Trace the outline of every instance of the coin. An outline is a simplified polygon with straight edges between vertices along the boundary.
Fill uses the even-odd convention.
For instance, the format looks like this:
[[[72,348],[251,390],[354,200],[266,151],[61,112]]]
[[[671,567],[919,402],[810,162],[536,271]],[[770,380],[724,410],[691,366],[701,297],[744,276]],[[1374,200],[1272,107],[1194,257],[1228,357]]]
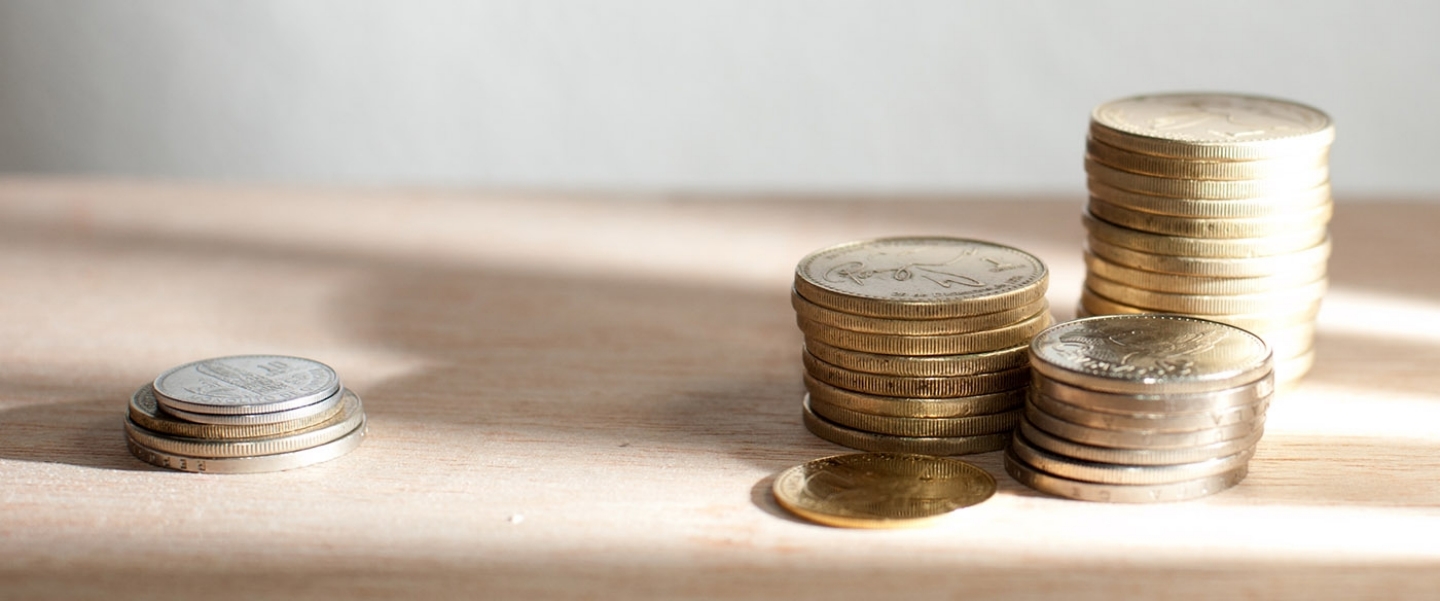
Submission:
[[[879,434],[914,437],[945,437],[985,435],[1013,431],[1023,411],[1018,408],[1001,413],[960,417],[903,417],[872,415],[825,403],[812,395],[810,399],[810,409],[817,415],[838,425]]]
[[[1322,224],[1306,229],[1296,229],[1284,235],[1274,235],[1257,238],[1241,238],[1219,239],[1185,237],[1148,233],[1112,224],[1085,213],[1081,218],[1091,240],[1156,255],[1175,256],[1190,258],[1216,258],[1228,260],[1280,256],[1305,251],[1327,240],[1328,236],[1326,227]]]
[[[795,290],[808,301],[838,311],[875,317],[914,319],[951,318],[1001,312],[1032,303],[1044,296],[1049,271],[1037,258],[1018,249],[981,241],[939,237],[887,238],[842,244],[817,251],[802,259],[796,269]]]
[[[898,319],[878,318],[835,311],[810,302],[792,289],[792,304],[799,319],[844,330],[869,333],[912,336],[961,334],[984,331],[1011,325],[1044,312],[1048,312],[1048,303],[1043,298],[1011,310],[973,316],[942,319]]]
[[[1131,210],[1091,196],[1086,210],[1095,217],[1108,223],[1138,231],[1171,236],[1213,239],[1240,239],[1287,235],[1296,231],[1312,231],[1326,226],[1333,214],[1333,204],[1323,204],[1309,210],[1284,215],[1255,218],[1200,218],[1160,215]]]
[[[1086,172],[1090,177],[1111,186],[1136,192],[1178,198],[1194,198],[1218,200],[1242,199],[1260,196],[1298,194],[1321,185],[1327,184],[1329,180],[1328,168],[1324,167],[1260,179],[1225,181],[1221,180],[1181,179],[1151,176],[1123,171],[1104,164],[1087,155],[1084,164]]]
[[[848,390],[871,394],[901,397],[930,398],[958,397],[1000,392],[1025,386],[1029,379],[1030,368],[1026,367],[1000,372],[954,377],[920,377],[890,376],[848,371],[821,361],[806,351],[801,354],[807,372],[819,381]]]
[[[841,407],[856,412],[882,416],[918,418],[954,418],[998,413],[1023,407],[1028,388],[1019,388],[1007,391],[979,395],[944,398],[912,398],[872,395],[850,391],[828,385],[815,379],[808,374],[804,374],[805,385],[813,403]]]
[[[1019,482],[1038,491],[1061,497],[1094,502],[1145,503],[1184,501],[1203,497],[1231,488],[1244,479],[1248,469],[1248,462],[1229,472],[1194,480],[1165,484],[1131,485],[1100,484],[1069,479],[1044,472],[1026,464],[1015,456],[1014,452],[1006,452],[1004,460],[1006,471]]]
[[[1166,413],[1132,413],[1126,414],[1096,410],[1060,401],[1035,392],[1033,388],[1028,401],[1041,411],[1064,421],[1096,429],[1165,432],[1184,432],[1225,426],[1262,420],[1269,403],[1269,396],[1255,404],[1236,406],[1204,412]]]
[[[1253,446],[1233,455],[1191,463],[1162,466],[1127,466],[1083,461],[1051,453],[1032,445],[1017,431],[1009,449],[1019,461],[1039,471],[1063,478],[1087,482],[1116,485],[1137,485],[1166,484],[1189,481],[1225,473],[1244,467],[1256,451]]]
[[[853,528],[908,528],[928,525],[958,509],[975,505],[991,497],[997,488],[994,478],[978,467],[961,461],[914,454],[884,453],[868,453],[827,457],[789,468],[776,477],[772,489],[777,503],[798,516],[821,524]]]
[[[343,403],[337,402],[326,405],[318,403],[314,406],[322,410],[308,416],[278,423],[239,425],[202,424],[175,418],[160,409],[154,395],[152,384],[147,383],[132,395],[129,408],[129,418],[144,429],[174,436],[218,440],[241,439],[279,435],[303,429],[328,420],[335,415],[344,407]]]
[[[959,455],[993,451],[1005,448],[1011,438],[1009,433],[961,437],[909,437],[878,434],[841,426],[816,415],[811,408],[808,394],[803,403],[803,421],[808,430],[820,438],[844,446],[864,451],[910,453],[930,455]]]
[[[1256,445],[1263,435],[1263,427],[1246,437],[1202,446],[1172,449],[1121,449],[1082,444],[1051,435],[1036,427],[1026,419],[1021,419],[1018,429],[1030,443],[1056,454],[1082,460],[1120,465],[1171,465],[1197,462],[1231,455]]]
[[[1204,318],[1252,331],[1265,331],[1300,325],[1314,320],[1320,309],[1321,302],[1317,301],[1306,305],[1300,305],[1290,311],[1269,313],[1235,314],[1223,315],[1208,315]],[[1086,288],[1081,291],[1081,305],[1091,315],[1146,314],[1161,313],[1156,310],[1132,307],[1103,297]]]
[[[1136,250],[1115,245],[1090,235],[1087,241],[1087,251],[1116,264],[1153,272],[1210,277],[1264,277],[1296,270],[1308,270],[1327,261],[1331,251],[1331,244],[1328,236],[1320,243],[1313,247],[1291,253],[1243,258],[1210,257],[1166,255]]]
[[[1166,431],[1129,431],[1100,429],[1067,422],[1037,409],[1034,405],[1027,405],[1025,415],[1031,424],[1048,433],[1077,443],[1100,447],[1150,450],[1194,447],[1246,437],[1261,427],[1264,420],[1182,432]]]
[[[1090,197],[1101,199],[1115,205],[1155,214],[1200,218],[1257,218],[1286,215],[1311,209],[1332,202],[1331,188],[1328,184],[1292,194],[1222,200],[1164,197],[1129,191],[1109,186],[1090,177],[1086,182]]]
[[[339,390],[339,379],[335,372],[323,363],[304,358],[274,355],[246,355],[214,358],[185,364],[162,373],[153,384],[160,406],[196,413],[231,415],[277,412],[313,404],[333,395]]]
[[[1297,382],[1312,369],[1315,361],[1315,353],[1313,349],[1295,357],[1277,361],[1275,367],[1275,377],[1277,389],[1282,390],[1289,390],[1299,383]]]
[[[126,418],[124,425],[129,438],[144,447],[158,451],[183,456],[212,459],[269,455],[297,451],[330,443],[353,431],[365,419],[358,396],[350,393],[344,395],[343,409],[329,420],[301,430],[280,435],[245,439],[211,440],[174,436],[148,430],[136,424],[133,420]]]
[[[1244,330],[1213,321],[1170,315],[1117,315],[1080,319],[1056,325],[1037,335],[1031,344],[1032,369],[1048,378],[1097,391],[1141,394],[1158,392],[1181,393],[1217,391],[1254,381],[1271,370],[1271,351],[1262,339]]]
[[[348,434],[330,443],[297,451],[269,455],[215,459],[168,453],[142,445],[132,438],[127,437],[128,446],[132,454],[141,460],[156,466],[184,471],[207,473],[252,473],[278,471],[299,468],[331,460],[344,455],[358,447],[367,431],[363,419],[361,424]]]
[[[1271,396],[1275,389],[1273,377],[1268,373],[1255,380],[1229,389],[1194,393],[1169,393],[1159,390],[1144,394],[1114,393],[1099,392],[1065,384],[1052,379],[1041,377],[1034,378],[1032,389],[1043,395],[1071,405],[1083,406],[1089,410],[1108,412],[1121,415],[1134,414],[1182,414],[1223,412],[1238,407],[1258,404]]]
[[[1223,278],[1179,275],[1151,272],[1115,264],[1086,251],[1084,258],[1088,273],[1133,288],[1169,293],[1211,295],[1231,295],[1260,293],[1272,290],[1293,288],[1314,282],[1325,277],[1327,268],[1323,262],[1308,267],[1265,277],[1239,278]]]
[[[1316,154],[1334,142],[1335,130],[1329,117],[1317,109],[1294,102],[1266,97],[1208,93],[1169,93],[1129,97],[1101,104],[1092,112],[1090,134],[1093,139],[1131,152],[1189,159],[1256,160]]]
[[[252,426],[282,424],[298,420],[310,419],[317,415],[333,411],[342,397],[343,388],[322,400],[312,404],[282,411],[250,414],[217,414],[197,413],[163,406],[162,411],[182,420],[203,424],[230,426]]]
[[[1250,160],[1244,161],[1183,159],[1138,153],[1124,150],[1087,137],[1086,152],[1098,162],[1122,171],[1160,177],[1202,180],[1252,180],[1292,174],[1327,167],[1329,146],[1322,147],[1320,152],[1316,153],[1263,160]]]
[[[1001,371],[1028,366],[1028,338],[1023,344],[1000,350],[970,354],[927,356],[893,355],[870,353],[842,349],[808,338],[805,342],[805,348],[820,360],[848,370],[885,375],[906,376],[964,376]]]
[[[858,332],[840,329],[797,318],[797,324],[808,339],[844,349],[880,354],[922,356],[952,355],[983,352],[1009,348],[1025,343],[1037,333],[1053,324],[1053,319],[1047,311],[1011,325],[984,331],[961,334],[923,336],[907,336]]]
[[[1209,295],[1168,293],[1139,289],[1099,277],[1091,272],[1085,279],[1085,286],[1097,294],[1124,304],[1163,312],[1193,315],[1223,315],[1249,313],[1278,313],[1294,307],[1302,307],[1318,302],[1323,296],[1328,286],[1328,280],[1323,279],[1288,289],[1275,289],[1267,292],[1239,295]]]

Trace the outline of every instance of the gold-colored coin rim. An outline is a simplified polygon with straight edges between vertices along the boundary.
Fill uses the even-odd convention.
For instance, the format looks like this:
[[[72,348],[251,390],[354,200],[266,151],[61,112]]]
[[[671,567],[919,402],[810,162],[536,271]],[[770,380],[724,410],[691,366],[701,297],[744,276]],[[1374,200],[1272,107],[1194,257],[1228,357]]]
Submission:
[[[1032,489],[1055,496],[1091,502],[1144,503],[1176,502],[1196,499],[1215,494],[1231,488],[1243,480],[1248,470],[1248,462],[1233,471],[1196,480],[1165,484],[1131,485],[1100,484],[1069,479],[1044,472],[1023,462],[1013,452],[1007,451],[1004,457],[1005,469],[1012,478]]]
[[[1051,435],[1036,427],[1026,419],[1022,419],[1017,429],[1031,443],[1055,454],[1093,462],[1121,465],[1171,465],[1196,462],[1233,454],[1257,444],[1263,435],[1263,426],[1248,437],[1214,444],[1174,449],[1122,449],[1083,444]]]
[[[1027,388],[978,395],[943,398],[908,398],[865,394],[838,388],[815,379],[808,374],[803,374],[805,385],[812,401],[845,408],[857,412],[880,416],[919,418],[954,418],[997,413],[1022,408],[1026,397]]]
[[[818,416],[838,425],[872,433],[911,437],[942,437],[975,436],[1013,431],[1024,408],[1016,408],[1000,413],[958,417],[901,417],[874,415],[823,402],[812,393],[809,400],[811,410]]]
[[[1211,459],[1199,462],[1164,466],[1130,466],[1090,462],[1052,453],[1030,443],[1017,431],[1008,450],[1019,460],[1039,471],[1068,479],[1099,484],[1143,486],[1157,484],[1168,484],[1190,481],[1229,472],[1246,465],[1255,453],[1256,447],[1252,446],[1233,455]]]
[[[1280,103],[1313,112],[1325,121],[1326,126],[1313,132],[1303,134],[1230,141],[1200,141],[1159,137],[1125,128],[1106,117],[1107,107],[1138,98],[1165,96],[1195,96],[1190,93],[1174,94],[1152,94],[1122,98],[1097,105],[1091,115],[1090,136],[1105,143],[1133,152],[1169,157],[1220,160],[1257,160],[1309,154],[1331,145],[1336,137],[1333,121],[1324,112],[1302,103],[1267,97],[1232,94],[1217,94],[1223,96]]]
[[[1327,271],[1325,263],[1317,264],[1308,269],[1289,271],[1271,276],[1244,278],[1228,278],[1182,275],[1154,272],[1121,265],[1104,259],[1087,251],[1083,253],[1087,273],[1130,287],[1145,290],[1179,294],[1232,295],[1262,293],[1271,290],[1298,287],[1325,278]]]
[[[291,420],[277,423],[246,425],[207,424],[186,421],[171,416],[159,408],[158,400],[154,397],[153,384],[147,383],[132,394],[129,406],[129,418],[143,428],[164,434],[192,438],[216,440],[227,440],[275,436],[297,431],[329,420],[343,409],[344,402],[335,402],[321,412]],[[346,389],[342,389],[342,394],[353,394]]]
[[[1046,311],[1011,325],[984,331],[961,334],[925,336],[908,336],[850,331],[807,320],[797,316],[797,325],[807,339],[821,342],[842,349],[878,354],[920,356],[933,356],[971,354],[1010,348],[1026,342],[1033,336],[1053,323],[1053,317]]]
[[[1324,226],[1307,229],[1298,229],[1283,236],[1270,236],[1258,238],[1197,238],[1149,233],[1124,227],[1104,221],[1085,211],[1082,215],[1082,223],[1087,231],[1089,240],[1098,241],[1149,254],[1195,258],[1210,258],[1226,260],[1251,259],[1281,256],[1304,251],[1328,240],[1328,228]]]
[[[1296,194],[1221,200],[1164,197],[1125,190],[1111,186],[1092,178],[1087,178],[1087,186],[1090,196],[1104,200],[1112,204],[1147,213],[1194,218],[1259,218],[1292,214],[1305,211],[1332,202],[1331,185],[1325,184]]]
[[[1290,253],[1244,258],[1226,258],[1166,255],[1136,250],[1108,243],[1091,236],[1087,240],[1085,250],[1111,262],[1138,269],[1162,273],[1211,277],[1265,277],[1296,269],[1310,269],[1313,265],[1327,263],[1331,251],[1331,242],[1328,235],[1323,242],[1313,247]]]
[[[878,434],[841,426],[818,416],[811,410],[807,394],[802,406],[802,419],[807,429],[819,438],[845,447],[871,452],[909,453],[941,456],[964,455],[1001,450],[1009,443],[1010,433],[960,437],[907,437]]]
[[[339,458],[351,452],[358,447],[368,433],[367,423],[363,420],[361,424],[349,433],[329,443],[296,451],[260,456],[223,458],[218,459],[186,456],[147,447],[127,436],[127,445],[130,451],[137,459],[158,467],[197,473],[235,474],[283,471],[309,466]]]
[[[344,437],[366,419],[358,396],[351,394],[344,397],[345,408],[329,420],[301,430],[281,435],[247,439],[213,440],[173,436],[145,429],[127,417],[123,422],[128,437],[145,448],[173,455],[209,459],[219,459],[273,455],[299,451],[327,444]]]
[[[1044,412],[1033,404],[1027,404],[1024,417],[1037,428],[1059,438],[1086,445],[1110,448],[1144,450],[1187,448],[1245,438],[1263,426],[1263,419],[1212,428],[1182,432],[1150,432],[1100,429],[1072,423]]]
[[[890,376],[851,371],[823,362],[805,350],[801,357],[807,372],[817,380],[836,387],[852,391],[884,396],[916,398],[945,398],[971,396],[1016,389],[1024,386],[1029,382],[1030,366],[1006,371],[955,377],[924,377]]]
[[[1179,217],[1142,212],[1120,206],[1092,196],[1088,201],[1086,209],[1090,214],[1105,222],[1137,231],[1160,235],[1205,239],[1247,239],[1286,235],[1297,230],[1304,231],[1326,227],[1333,214],[1333,203],[1323,204],[1303,212],[1257,218],[1205,218]]]
[[[1180,179],[1224,181],[1262,179],[1277,176],[1283,176],[1328,166],[1329,146],[1321,147],[1319,152],[1267,159],[1239,161],[1234,160],[1188,159],[1147,154],[1130,151],[1087,137],[1086,152],[1097,161],[1118,170],[1150,176]]]
[[[1049,310],[1048,302],[1043,298],[1014,309],[992,313],[965,317],[936,319],[904,319],[878,318],[835,311],[808,301],[792,288],[791,301],[799,319],[840,329],[865,333],[912,336],[965,334],[990,330],[1017,323]]]
[[[1329,182],[1329,170],[1327,166],[1303,172],[1250,180],[1210,180],[1170,178],[1147,175],[1120,170],[1098,161],[1087,154],[1083,165],[1088,176],[1111,186],[1131,191],[1175,198],[1196,198],[1214,200],[1234,200],[1265,196],[1298,194]]]
[[[1071,405],[1080,406],[1092,411],[1120,414],[1174,414],[1179,415],[1220,411],[1241,406],[1257,404],[1270,397],[1276,391],[1272,374],[1268,373],[1256,379],[1225,390],[1185,393],[1157,392],[1143,394],[1100,392],[1065,383],[1036,374],[1032,381],[1032,391]]]
[[[777,475],[772,485],[772,494],[778,505],[799,517],[824,525],[849,528],[886,529],[922,527],[932,525],[961,509],[979,504],[993,496],[997,488],[996,480],[981,468],[962,461],[928,455],[905,453],[865,453],[827,457],[791,467]],[[808,472],[824,469],[826,462],[851,461],[890,458],[931,462],[960,469],[976,481],[980,490],[988,489],[988,493],[948,498],[949,503],[941,504],[934,499],[926,499],[922,506],[933,509],[928,514],[915,517],[892,515],[873,516],[859,513],[843,504],[826,503],[803,493],[813,476]]]
[[[1094,410],[1077,404],[1067,403],[1032,390],[1027,400],[1041,411],[1064,421],[1098,429],[1167,432],[1184,432],[1231,425],[1262,418],[1269,405],[1270,396],[1256,403],[1229,407],[1208,412],[1163,413],[1122,413]]]
[[[1287,312],[1217,315],[1208,315],[1203,318],[1255,332],[1291,327],[1315,320],[1322,303],[1318,302]],[[1081,288],[1081,306],[1091,316],[1142,314],[1168,314],[1163,312],[1126,305],[1112,299],[1104,298],[1088,288]]]
[[[1258,313],[1278,313],[1299,305],[1306,306],[1320,301],[1328,289],[1328,279],[1322,279],[1294,288],[1273,290],[1261,293],[1237,295],[1207,295],[1158,292],[1133,287],[1089,273],[1084,280],[1084,286],[1098,295],[1127,305],[1166,313],[1201,316]]]
[[[922,377],[946,377],[976,375],[1028,366],[1028,340],[1021,344],[1005,349],[980,353],[930,356],[891,355],[842,349],[811,339],[805,339],[805,348],[821,360],[848,370],[883,375]]]

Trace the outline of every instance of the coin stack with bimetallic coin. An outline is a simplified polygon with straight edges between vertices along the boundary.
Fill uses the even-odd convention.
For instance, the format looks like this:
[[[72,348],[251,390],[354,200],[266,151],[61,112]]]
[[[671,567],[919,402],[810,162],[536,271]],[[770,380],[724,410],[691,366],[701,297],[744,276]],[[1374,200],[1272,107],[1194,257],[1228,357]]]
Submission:
[[[1020,250],[988,242],[944,237],[904,237],[855,242],[823,249],[805,257],[797,266],[792,301],[806,343],[803,357],[807,395],[802,408],[807,429],[831,442],[866,451],[953,455],[1003,449],[1020,416],[1030,375],[1026,347],[1031,337],[1053,323],[1044,297],[1049,271],[1037,258]]]
[[[1005,457],[1006,469],[1016,480],[1042,492],[1079,500],[1136,503],[1177,501],[1198,498],[1230,488],[1242,480],[1262,434],[1265,413],[1275,385],[1270,347],[1255,334],[1218,322],[1173,315],[1133,314],[1084,318],[1055,326],[1037,335],[1030,345],[1034,382],[1020,426]]]
[[[250,355],[212,358],[169,369],[133,394],[124,424],[130,450],[139,459],[158,466],[184,471],[210,473],[251,473],[292,469],[338,458],[357,447],[367,432],[366,419],[359,397],[342,385],[333,369],[319,362],[296,357],[269,355]]]
[[[1327,225],[1332,213],[1327,156],[1335,128],[1326,114],[1304,105],[1267,98],[1220,94],[1162,94],[1121,99],[1098,106],[1092,115],[1086,160],[1090,198],[1084,222],[1088,232],[1086,283],[1079,312],[1083,315],[1162,313],[1189,315],[1227,323],[1262,335],[1274,350],[1277,383],[1291,385],[1311,369],[1316,315],[1327,284],[1326,265],[1330,251]]]

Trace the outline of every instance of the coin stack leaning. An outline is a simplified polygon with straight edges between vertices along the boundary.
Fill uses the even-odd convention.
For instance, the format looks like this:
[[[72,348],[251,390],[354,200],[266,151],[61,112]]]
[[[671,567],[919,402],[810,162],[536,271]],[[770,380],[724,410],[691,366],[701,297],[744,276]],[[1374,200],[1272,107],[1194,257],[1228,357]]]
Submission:
[[[1086,282],[1080,314],[1169,313],[1202,317],[1247,329],[1267,339],[1275,354],[1276,380],[1283,387],[1296,383],[1312,366],[1316,314],[1327,285],[1326,268],[1330,247],[1327,225],[1333,211],[1328,173],[1328,153],[1335,134],[1330,118],[1318,110],[1283,100],[1222,94],[1167,94],[1127,98],[1100,105],[1092,115],[1085,163],[1090,197],[1084,221],[1088,233]]]
[[[248,355],[208,359],[171,368],[133,394],[125,424],[129,448],[137,458],[157,466],[186,471],[210,473],[251,473],[292,469],[338,458],[356,448],[367,433],[366,418],[359,397],[342,385],[333,369],[316,361],[295,357],[268,355]]]
[[[867,451],[947,455],[1002,450],[1019,419],[1030,378],[1026,346],[1031,337],[1053,323],[1045,297],[1049,271],[1036,257],[1017,249],[981,241],[941,237],[904,237],[855,242],[822,249],[805,257],[797,266],[792,301],[806,343],[803,355],[807,395],[803,404],[804,423],[817,436],[844,446]]]
[[[1007,472],[1021,483],[1048,494],[1089,501],[1139,503],[1177,501],[1203,497],[1232,487],[1244,478],[1262,433],[1265,413],[1274,388],[1272,354],[1266,342],[1250,332],[1217,322],[1173,315],[1145,314],[1085,318],[1053,326],[1036,336],[1030,347],[1034,381],[1023,419],[1004,460]]]

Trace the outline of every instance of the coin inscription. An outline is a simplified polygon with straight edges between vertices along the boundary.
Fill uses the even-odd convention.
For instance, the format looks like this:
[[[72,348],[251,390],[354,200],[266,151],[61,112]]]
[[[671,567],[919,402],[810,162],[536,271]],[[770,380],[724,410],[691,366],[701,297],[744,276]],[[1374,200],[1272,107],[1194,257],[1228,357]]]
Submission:
[[[250,355],[208,359],[179,366],[160,375],[153,384],[163,406],[172,403],[194,411],[232,412],[241,407],[260,407],[274,411],[315,402],[333,394],[339,387],[338,377],[332,368],[316,361],[297,357],[267,355]]]
[[[996,480],[983,470],[966,462],[923,455],[891,453],[866,453],[830,457],[816,460],[788,469],[776,478],[773,489],[776,500],[780,505],[802,517],[821,523],[845,527],[888,528],[920,526],[958,509],[979,503],[993,495],[996,489]]]
[[[842,293],[869,298],[907,300],[935,300],[992,294],[1037,283],[1047,274],[1044,266],[1032,256],[1012,248],[978,241],[946,238],[890,238],[831,248],[807,257],[799,264],[799,275],[812,283]]]
[[[1262,339],[1240,329],[1205,320],[1163,315],[1126,315],[1083,319],[1055,326],[1041,333],[1032,343],[1032,353],[1039,360],[1065,370],[1131,381],[1154,381],[1158,382],[1221,378],[1263,369],[1270,351]]]
[[[1139,96],[1103,104],[1094,111],[1094,119],[1100,124],[1125,132],[1164,139],[1202,143],[1229,143],[1303,136],[1323,131],[1332,124],[1323,112],[1301,104],[1268,98],[1225,94],[1193,94],[1183,93]]]

